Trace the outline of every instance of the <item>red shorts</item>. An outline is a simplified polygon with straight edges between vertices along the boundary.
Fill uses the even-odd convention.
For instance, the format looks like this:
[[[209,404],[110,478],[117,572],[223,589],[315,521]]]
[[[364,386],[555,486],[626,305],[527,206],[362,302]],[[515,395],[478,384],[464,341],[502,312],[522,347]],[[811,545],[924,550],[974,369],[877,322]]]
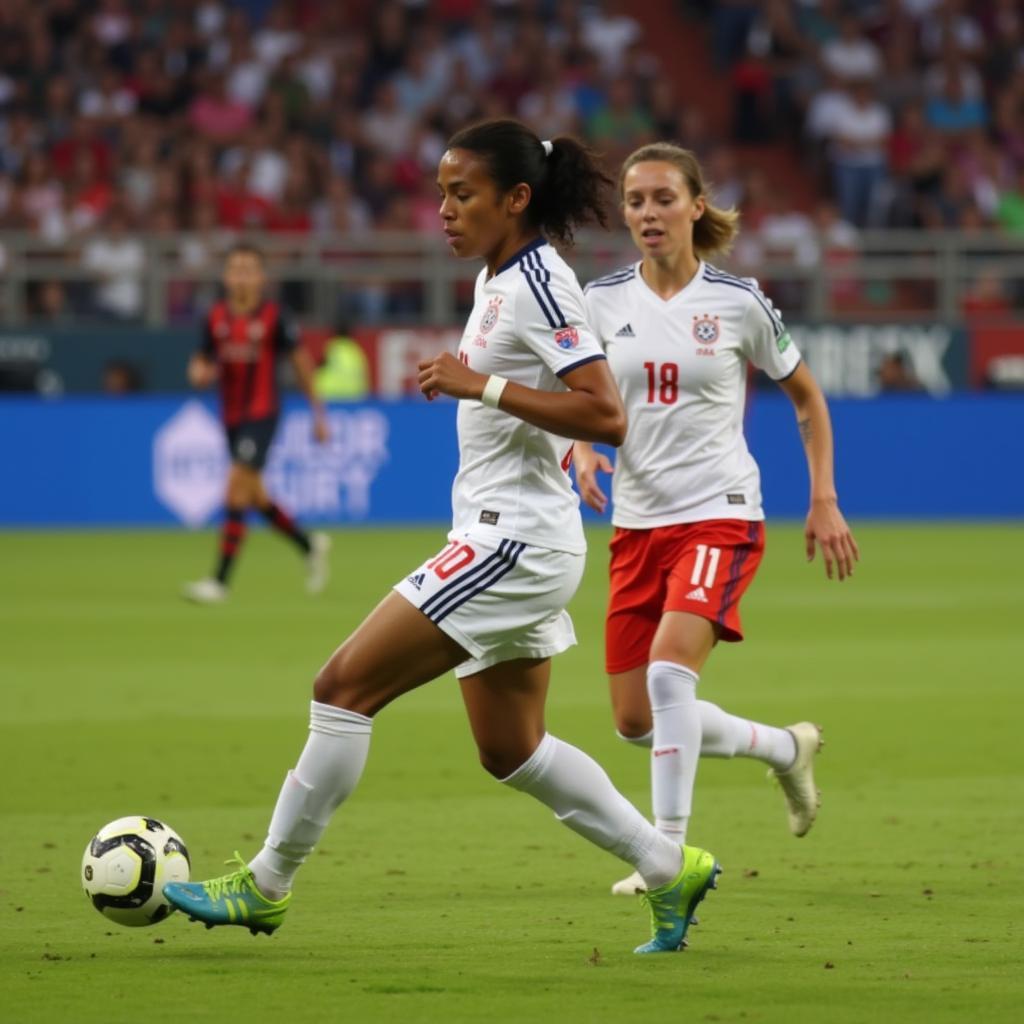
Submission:
[[[610,546],[610,592],[606,623],[606,668],[609,675],[627,671],[648,663],[650,649],[663,612],[684,611],[706,618],[718,625],[720,639],[727,641],[743,640],[738,601],[753,579],[764,552],[764,522],[722,519],[647,529],[616,528]]]

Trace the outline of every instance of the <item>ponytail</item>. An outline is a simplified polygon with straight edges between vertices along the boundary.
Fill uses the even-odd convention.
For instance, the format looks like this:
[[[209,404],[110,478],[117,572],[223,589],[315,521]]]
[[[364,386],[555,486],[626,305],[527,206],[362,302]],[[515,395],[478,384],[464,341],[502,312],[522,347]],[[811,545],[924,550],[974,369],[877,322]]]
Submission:
[[[526,210],[527,219],[549,238],[571,246],[576,227],[591,221],[607,227],[606,189],[613,183],[601,169],[594,154],[578,140],[569,136],[559,136],[545,144],[538,136],[520,122],[510,119],[497,119],[474,125],[455,134],[448,142],[448,149],[464,149],[476,153],[487,163],[490,175],[500,192],[508,192],[518,184],[525,183],[531,188],[531,198]]]

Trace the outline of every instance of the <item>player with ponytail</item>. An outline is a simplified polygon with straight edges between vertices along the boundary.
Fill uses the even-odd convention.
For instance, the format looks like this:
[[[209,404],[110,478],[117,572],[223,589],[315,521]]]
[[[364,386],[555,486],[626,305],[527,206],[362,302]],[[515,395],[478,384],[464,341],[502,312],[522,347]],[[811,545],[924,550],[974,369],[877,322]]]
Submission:
[[[476,281],[475,302],[456,355],[446,352],[420,365],[419,386],[429,400],[443,394],[457,399],[460,466],[452,488],[454,521],[444,548],[405,576],[323,666],[314,683],[309,736],[298,762],[284,781],[262,851],[227,876],[205,883],[169,885],[165,891],[170,902],[209,925],[238,924],[268,932],[278,928],[289,905],[292,880],[339,806],[355,788],[365,764],[375,714],[401,695],[454,669],[482,764],[496,779],[544,803],[573,831],[632,865],[648,891],[653,936],[636,951],[655,954],[681,948],[696,905],[714,884],[719,868],[709,852],[679,845],[656,830],[615,788],[595,760],[546,731],[544,711],[552,657],[576,643],[566,608],[582,577],[586,548],[577,499],[568,477],[573,438],[619,446],[625,437],[627,417],[604,355],[585,318],[583,295],[574,274],[547,240],[571,241],[575,228],[591,219],[603,224],[602,191],[607,181],[591,154],[578,142],[564,136],[546,143],[518,122],[499,119],[468,128],[453,137],[439,164],[440,218],[453,253],[485,263]]]

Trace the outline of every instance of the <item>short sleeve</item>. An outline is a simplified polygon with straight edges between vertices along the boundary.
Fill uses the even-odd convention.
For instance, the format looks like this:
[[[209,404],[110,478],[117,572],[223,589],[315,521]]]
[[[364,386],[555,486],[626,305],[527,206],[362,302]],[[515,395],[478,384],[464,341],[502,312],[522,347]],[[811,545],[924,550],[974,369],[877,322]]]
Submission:
[[[523,276],[516,299],[516,334],[548,367],[554,374],[560,377],[589,362],[606,357],[588,321],[582,291],[574,278],[570,281],[559,274],[553,274],[537,261],[534,266],[520,269]]]
[[[782,320],[769,299],[762,293],[753,279],[748,279],[749,297],[743,321],[741,345],[744,354],[750,362],[776,381],[785,379],[795,371],[801,360],[800,354]]]
[[[283,310],[279,310],[275,331],[275,351],[281,354],[287,354],[295,351],[299,345],[300,335],[298,326],[294,319]]]

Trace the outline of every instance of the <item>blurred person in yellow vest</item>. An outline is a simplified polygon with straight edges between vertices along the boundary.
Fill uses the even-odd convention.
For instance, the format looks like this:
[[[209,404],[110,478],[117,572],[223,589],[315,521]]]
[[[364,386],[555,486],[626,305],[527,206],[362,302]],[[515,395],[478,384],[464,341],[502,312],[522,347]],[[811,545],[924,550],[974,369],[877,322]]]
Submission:
[[[340,322],[336,326],[335,331],[324,347],[323,362],[314,373],[314,385],[317,396],[328,401],[356,401],[366,398],[370,391],[369,368],[367,357],[363,349],[351,335],[347,323]]]

